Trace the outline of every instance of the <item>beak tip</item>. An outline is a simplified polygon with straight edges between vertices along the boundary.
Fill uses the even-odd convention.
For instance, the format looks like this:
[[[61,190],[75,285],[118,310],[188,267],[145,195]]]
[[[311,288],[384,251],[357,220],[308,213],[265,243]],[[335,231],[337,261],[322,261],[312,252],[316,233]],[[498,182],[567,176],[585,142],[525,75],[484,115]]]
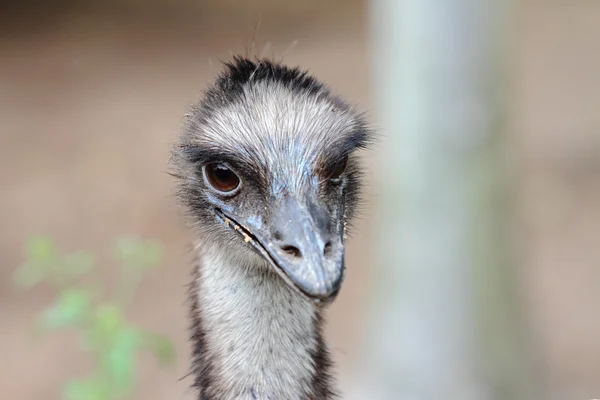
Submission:
[[[293,276],[293,274],[287,274],[295,286],[307,297],[316,303],[325,303],[332,302],[336,297],[340,290],[343,279],[343,268],[339,268],[334,278],[329,280],[323,279],[303,279],[297,276]]]
[[[340,286],[338,286],[331,291],[325,295],[318,297],[311,297],[312,301],[317,304],[324,305],[332,302],[336,299],[339,292]]]

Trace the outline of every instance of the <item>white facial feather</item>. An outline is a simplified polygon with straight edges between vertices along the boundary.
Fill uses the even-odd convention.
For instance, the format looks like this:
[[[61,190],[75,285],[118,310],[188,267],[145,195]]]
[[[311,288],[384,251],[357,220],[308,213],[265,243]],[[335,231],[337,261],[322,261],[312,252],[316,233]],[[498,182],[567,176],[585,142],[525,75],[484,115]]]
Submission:
[[[353,132],[361,123],[353,109],[339,108],[330,97],[293,91],[279,82],[263,81],[244,87],[244,95],[240,100],[214,111],[209,120],[198,128],[203,133],[195,139],[214,148],[229,149],[242,154],[249,147],[258,154],[247,154],[248,157],[258,157],[262,163],[286,178],[287,184],[293,187],[301,182],[315,165],[325,145],[331,146]],[[295,178],[297,182],[291,182],[289,178]]]

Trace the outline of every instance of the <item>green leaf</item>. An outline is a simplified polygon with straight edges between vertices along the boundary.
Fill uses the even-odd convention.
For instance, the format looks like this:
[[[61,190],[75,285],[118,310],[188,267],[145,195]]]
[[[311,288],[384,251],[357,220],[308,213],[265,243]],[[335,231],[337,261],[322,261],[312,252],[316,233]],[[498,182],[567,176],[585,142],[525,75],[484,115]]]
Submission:
[[[93,330],[96,335],[105,340],[110,339],[117,331],[123,327],[125,319],[122,311],[116,306],[112,304],[103,304],[98,307],[95,313],[94,318]]]
[[[70,277],[74,277],[82,275],[90,271],[93,265],[94,260],[91,254],[85,252],[81,252],[72,253],[65,257],[64,262],[64,272]]]
[[[136,237],[129,236],[125,236],[117,239],[115,246],[115,253],[116,257],[126,262],[130,262],[134,259],[140,245],[140,239]]]
[[[29,238],[25,245],[24,251],[26,260],[15,272],[14,279],[16,286],[20,288],[31,288],[48,277],[54,270],[58,260],[58,252],[49,236],[39,236],[33,236]]]
[[[29,289],[33,287],[37,284],[44,280],[46,274],[33,263],[29,262],[26,262],[15,271],[14,278],[14,282],[18,289]]]
[[[54,245],[50,237],[46,236],[33,236],[27,242],[25,248],[26,262],[16,270],[14,278],[15,284],[20,288],[30,288],[39,283],[45,280],[49,280],[60,287],[64,286],[70,279],[83,274],[89,271],[93,263],[93,259],[90,254],[83,252],[78,252],[70,254],[65,257],[61,257],[58,250]]]
[[[140,344],[140,337],[139,333],[136,329],[128,327],[116,332],[110,347],[103,357],[102,367],[105,372],[110,378],[111,383],[120,393],[125,394],[129,393],[133,387],[135,382],[135,360],[136,350]]]
[[[117,296],[95,307],[99,292],[89,289],[74,288],[72,279],[88,272],[93,266],[93,256],[85,252],[70,253],[63,257],[48,236],[34,236],[29,239],[25,247],[26,262],[15,271],[14,278],[16,284],[21,287],[30,287],[42,281],[48,280],[61,290],[49,308],[42,313],[39,324],[45,330],[69,326],[76,328],[83,340],[82,349],[92,353],[95,371],[91,378],[71,381],[64,387],[63,396],[65,400],[123,400],[130,395],[135,385],[137,351],[143,348],[151,351],[161,364],[173,363],[175,356],[175,349],[172,343],[166,336],[143,332],[136,327],[128,323],[120,301],[131,297],[132,289],[139,281],[143,275],[144,270],[158,265],[163,256],[163,247],[157,242],[149,240],[145,241],[133,236],[120,238],[115,245],[115,256],[124,263],[122,290],[117,290]]]
[[[158,334],[148,333],[144,333],[144,347],[148,348],[153,354],[158,361],[160,365],[164,366],[167,365],[171,365],[175,362],[176,358],[176,354],[175,347],[173,343],[167,336]]]
[[[159,264],[162,259],[163,255],[163,249],[161,245],[156,242],[152,241],[146,241],[143,245],[138,256],[138,262],[141,267],[148,268],[153,267]]]
[[[106,303],[98,306],[92,316],[92,322],[89,328],[84,332],[84,347],[96,353],[96,355],[101,357],[113,344],[116,337],[122,329],[126,328],[126,320],[123,310],[111,303]]]
[[[67,326],[70,326],[82,323],[87,317],[90,311],[92,300],[92,296],[90,292],[82,289],[66,289],[61,292],[58,298],[53,305],[42,314],[41,323],[43,329],[55,329]]]
[[[124,262],[129,266],[145,268],[149,268],[157,265],[163,257],[163,250],[159,243],[152,241],[143,241],[136,237],[120,237],[116,242],[115,249],[115,253],[116,257]]]
[[[77,380],[70,381],[66,384],[63,390],[63,398],[66,400],[111,400],[112,397],[110,392],[110,388],[102,380],[91,378],[93,379]]]
[[[34,262],[45,263],[52,261],[55,261],[58,257],[58,252],[52,240],[49,236],[43,235],[38,235],[36,236],[32,236],[28,241],[26,245],[25,252],[28,259]]]

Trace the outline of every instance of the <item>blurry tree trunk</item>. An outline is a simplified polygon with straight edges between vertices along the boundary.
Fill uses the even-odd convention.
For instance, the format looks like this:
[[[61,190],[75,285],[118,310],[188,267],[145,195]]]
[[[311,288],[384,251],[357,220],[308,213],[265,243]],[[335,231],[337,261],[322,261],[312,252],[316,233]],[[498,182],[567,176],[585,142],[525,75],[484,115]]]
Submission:
[[[508,77],[510,1],[478,0],[373,0],[371,4],[374,45],[375,95],[379,125],[383,128],[380,152],[376,234],[374,245],[376,282],[365,375],[371,382],[369,398],[381,400],[483,400],[488,399],[517,400],[531,398],[528,363],[522,339],[512,274],[514,270],[509,234],[511,220],[510,187],[504,136]]]

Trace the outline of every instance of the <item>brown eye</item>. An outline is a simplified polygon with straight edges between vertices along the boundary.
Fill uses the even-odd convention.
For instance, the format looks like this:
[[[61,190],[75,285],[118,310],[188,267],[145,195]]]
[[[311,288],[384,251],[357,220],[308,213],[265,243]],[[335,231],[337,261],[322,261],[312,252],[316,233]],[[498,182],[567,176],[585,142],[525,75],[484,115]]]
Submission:
[[[216,190],[220,192],[227,193],[232,192],[240,186],[240,179],[227,165],[220,163],[212,163],[204,166],[204,175],[209,184]]]
[[[346,156],[340,160],[333,166],[329,175],[329,179],[335,182],[339,180],[341,176],[345,171],[347,166],[348,160],[348,156]]]

